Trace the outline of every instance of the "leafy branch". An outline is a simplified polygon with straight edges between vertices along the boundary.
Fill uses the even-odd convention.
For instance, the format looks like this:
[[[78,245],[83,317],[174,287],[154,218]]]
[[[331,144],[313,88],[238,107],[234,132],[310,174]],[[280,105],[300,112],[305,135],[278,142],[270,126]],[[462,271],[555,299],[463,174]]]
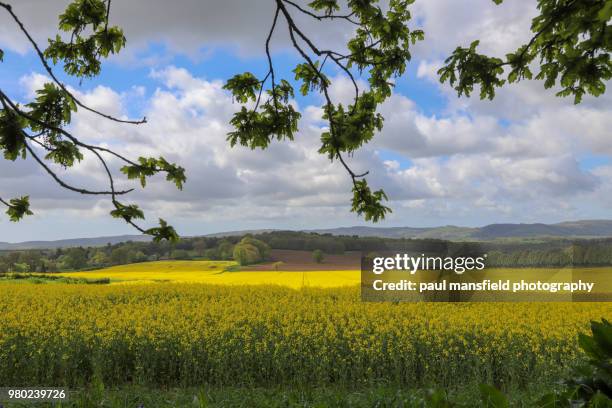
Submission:
[[[119,201],[120,197],[134,190],[116,190],[116,183],[105,156],[109,156],[125,164],[120,170],[130,179],[138,179],[144,188],[147,178],[160,173],[166,174],[166,179],[182,189],[186,176],[183,168],[162,158],[151,158],[141,157],[135,161],[129,159],[111,149],[82,142],[79,138],[67,130],[72,121],[73,114],[80,108],[115,122],[136,125],[146,123],[146,118],[139,120],[120,119],[91,108],[78,99],[55,75],[48,60],[55,64],[62,62],[65,70],[69,75],[79,78],[93,77],[100,73],[101,59],[118,52],[125,46],[125,38],[120,28],[109,25],[111,0],[74,0],[60,17],[59,29],[69,34],[70,40],[66,43],[58,34],[44,51],[34,40],[9,3],[0,2],[0,7],[8,13],[34,49],[42,65],[52,80],[37,91],[34,100],[22,106],[14,101],[0,88],[0,149],[6,160],[13,161],[30,157],[62,188],[85,195],[108,196],[114,208],[111,212],[111,216],[122,219],[142,233],[152,235],[155,240],[177,240],[178,236],[172,227],[161,219],[159,227],[146,229],[138,225],[135,220],[144,219],[144,214],[136,204],[125,204]],[[83,151],[91,153],[102,166],[106,175],[108,190],[93,190],[72,185],[62,179],[51,164],[55,164],[67,169],[84,159]],[[27,215],[31,215],[29,196],[5,200],[0,197],[0,203],[7,207],[7,213],[11,221],[18,221]],[[0,51],[0,63],[4,58],[4,53]],[[42,149],[44,157],[37,152]]]
[[[298,128],[300,114],[294,111],[289,99],[294,97],[294,89],[286,79],[277,82],[270,45],[270,41],[282,17],[288,29],[291,45],[303,61],[293,69],[294,79],[300,82],[300,93],[305,96],[311,93],[318,93],[324,97],[323,118],[329,122],[329,128],[321,134],[321,146],[318,152],[325,155],[332,161],[338,161],[350,176],[353,187],[352,211],[374,222],[382,220],[391,209],[382,204],[388,197],[382,190],[372,191],[367,182],[368,171],[358,172],[350,167],[345,156],[350,156],[359,148],[370,141],[383,126],[383,118],[377,111],[378,106],[391,95],[393,85],[392,78],[402,75],[411,56],[409,47],[416,42],[423,39],[423,32],[419,30],[410,31],[407,24],[411,17],[408,7],[413,0],[391,0],[386,13],[373,1],[347,1],[348,12],[340,14],[341,6],[337,0],[314,0],[305,8],[290,0],[274,0],[276,5],[273,20],[266,42],[266,54],[268,61],[268,71],[261,80],[250,72],[236,75],[227,81],[225,88],[233,93],[234,99],[243,105],[230,122],[235,129],[227,135],[232,147],[238,143],[253,148],[266,148],[272,140],[293,140]],[[355,35],[347,42],[348,54],[320,47],[297,24],[293,13],[299,13],[320,22],[327,20],[343,21],[355,28]],[[333,82],[326,73],[328,61],[350,80],[354,89],[353,102],[347,106],[334,102],[329,92]],[[369,90],[361,90],[358,83],[358,74],[368,78]],[[271,86],[265,93],[267,99],[262,103],[261,98],[268,80]],[[251,102],[255,104],[253,108],[246,105]]]
[[[612,63],[610,59],[612,48],[612,37],[609,24],[612,13],[612,6],[610,0],[538,0],[538,8],[541,13],[532,20],[531,30],[534,34],[528,43],[502,58],[490,57],[477,52],[479,41],[473,41],[468,48],[457,47],[438,72],[441,83],[448,82],[461,95],[469,96],[476,86],[480,86],[480,99],[494,99],[496,89],[508,83],[512,83],[527,79],[543,80],[546,90],[558,84],[563,88],[555,94],[562,97],[573,96],[576,104],[580,103],[585,94],[599,96],[605,93],[607,80],[612,79]],[[532,67],[537,60],[540,70],[535,76]],[[499,5],[503,0],[494,0]]]

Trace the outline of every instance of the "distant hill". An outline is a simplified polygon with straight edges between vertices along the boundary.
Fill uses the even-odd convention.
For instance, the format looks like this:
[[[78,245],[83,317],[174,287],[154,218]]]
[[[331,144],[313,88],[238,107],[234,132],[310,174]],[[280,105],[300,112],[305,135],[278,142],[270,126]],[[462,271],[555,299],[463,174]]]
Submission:
[[[123,235],[121,236],[87,238],[82,238],[51,241],[31,241],[19,243],[10,243],[0,242],[0,250],[12,250],[35,249],[51,249],[56,248],[81,247],[93,247],[104,246],[110,243],[111,245],[123,242],[134,241],[143,242],[150,241],[151,237],[143,235]]]
[[[312,232],[325,233],[336,235],[355,235],[365,237],[406,238],[428,238],[452,240],[487,240],[519,238],[590,238],[612,237],[612,220],[585,220],[549,224],[536,223],[532,224],[492,224],[478,228],[448,226],[425,228],[399,227],[360,227],[362,226],[330,229],[315,230]]]
[[[258,229],[254,230],[249,230],[229,231],[216,233],[204,235],[206,237],[212,237],[221,238],[235,236],[240,236],[248,234],[252,234],[253,235],[277,231],[279,231],[275,229]]]
[[[306,230],[303,232],[311,232],[323,234],[369,237],[426,239],[441,239],[457,241],[464,240],[489,240],[518,238],[593,238],[612,237],[612,220],[583,220],[549,224],[538,223],[530,224],[492,224],[481,227],[464,227],[451,225],[436,227],[386,227],[358,226],[323,229]],[[225,232],[207,235],[213,237],[225,237],[279,231],[271,229],[262,229],[258,230],[249,230]]]
[[[493,224],[480,228],[473,236],[473,238],[480,239],[515,238],[548,237],[564,237],[568,238],[577,237],[589,238],[594,237],[612,237],[612,220],[585,220],[581,221],[564,222],[555,224]]]
[[[481,227],[474,227],[445,226],[424,228],[406,227],[378,227],[360,226],[311,230],[303,231],[323,234],[386,238],[441,239],[456,241],[486,241],[500,239],[570,238],[597,238],[612,237],[612,220],[583,220],[549,224],[536,223],[532,224],[492,224]],[[32,241],[12,244],[0,242],[0,250],[45,249],[82,246],[87,247],[103,246],[109,243],[114,244],[130,241],[136,241],[140,242],[149,241],[150,237],[142,235],[124,235],[120,236],[74,239],[54,241]],[[258,230],[250,230],[223,232],[206,235],[208,237],[227,237],[278,231],[273,229],[262,229]]]
[[[354,227],[349,227],[330,229],[313,230],[308,232],[314,232],[322,234],[342,235],[368,237],[401,238],[429,238],[455,240],[468,239],[479,229],[477,228],[450,226],[427,228],[403,227],[370,227],[356,226]]]

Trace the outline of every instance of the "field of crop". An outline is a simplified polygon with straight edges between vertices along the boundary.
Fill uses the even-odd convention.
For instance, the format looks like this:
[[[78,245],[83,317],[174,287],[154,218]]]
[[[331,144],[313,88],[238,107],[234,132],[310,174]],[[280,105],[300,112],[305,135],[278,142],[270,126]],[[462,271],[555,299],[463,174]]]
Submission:
[[[589,320],[612,316],[611,304],[425,304],[361,303],[357,287],[325,289],[307,288],[299,290],[277,286],[233,286],[184,283],[134,285],[0,285],[0,385],[87,385],[97,380],[109,385],[140,384],[155,386],[186,386],[208,384],[215,386],[333,385],[356,386],[380,383],[416,386],[429,385],[452,387],[478,382],[487,382],[503,387],[518,387],[534,382],[553,382],[568,365],[581,358],[576,343],[576,333],[587,329]]]
[[[109,278],[113,284],[165,282],[186,283],[199,283],[229,285],[250,285],[273,284],[296,288],[304,286],[321,287],[337,287],[358,285],[360,281],[360,270],[316,271],[231,271],[231,267],[237,266],[235,262],[227,261],[160,261],[118,266],[94,271],[62,273],[56,275],[72,278],[99,279]]]
[[[260,265],[258,270],[239,270],[236,263],[231,261],[157,261],[118,266],[92,271],[60,273],[51,275],[74,279],[83,279],[92,280],[109,279],[112,284],[149,283],[162,283],[166,282],[183,283],[200,283],[226,285],[277,285],[294,288],[310,287],[333,288],[360,285],[362,273],[358,270],[307,270],[301,271],[281,269],[277,270],[264,270]],[[549,280],[571,281],[571,269],[539,268],[490,268],[485,271],[490,273],[490,277],[497,279],[515,279],[519,277],[531,281],[537,277]],[[612,287],[612,268],[606,267],[575,268],[580,274],[583,280],[599,282],[594,292],[602,291],[609,292]],[[398,280],[405,277],[404,272],[396,272]],[[479,279],[488,277],[481,273]]]
[[[584,358],[577,344],[577,333],[587,331],[590,319],[612,318],[612,303],[369,303],[360,301],[359,270],[319,271],[239,271],[233,262],[203,261],[166,261],[122,266],[93,271],[0,279],[0,386],[64,386],[80,390],[94,402],[74,406],[100,406],[98,401],[116,401],[103,406],[136,406],[146,400],[151,407],[167,400],[166,406],[191,406],[204,398],[212,406],[268,406],[281,400],[296,403],[274,406],[328,406],[334,401],[355,400],[355,406],[370,406],[383,402],[392,407],[400,401],[412,401],[432,386],[452,390],[469,402],[480,383],[492,384],[528,401],[555,384],[568,368]],[[612,275],[609,268],[590,268],[585,273]],[[505,269],[498,272],[510,276],[517,270]]]

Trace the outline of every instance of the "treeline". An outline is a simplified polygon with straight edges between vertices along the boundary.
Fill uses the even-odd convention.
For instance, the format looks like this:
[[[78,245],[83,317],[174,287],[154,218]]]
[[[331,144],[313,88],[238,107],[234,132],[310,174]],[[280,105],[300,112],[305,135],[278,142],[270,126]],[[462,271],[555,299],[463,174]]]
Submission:
[[[166,242],[129,242],[101,247],[82,247],[58,249],[0,252],[0,272],[50,272],[95,269],[111,266],[149,261],[202,259],[213,260],[235,260],[242,264],[250,264],[269,260],[271,249],[318,251],[324,254],[342,254],[348,251],[355,251],[367,254],[384,251],[444,253],[450,256],[478,256],[488,254],[487,266],[527,267],[596,266],[612,265],[612,239],[584,240],[517,241],[507,242],[453,242],[431,239],[398,239],[371,237],[346,236],[286,231],[276,231],[253,235],[226,237],[205,237],[185,238],[174,244]]]
[[[251,236],[239,237],[218,238],[214,237],[186,238],[174,244],[166,242],[129,242],[101,247],[81,247],[40,250],[25,250],[0,252],[0,273],[14,272],[25,273],[39,272],[44,273],[53,272],[98,269],[112,266],[143,262],[163,260],[191,260],[195,259],[218,260],[235,260],[243,265],[261,262],[269,259],[271,249],[268,244]]]
[[[0,272],[51,272],[96,269],[112,266],[150,261],[202,259],[211,260],[235,260],[242,264],[250,264],[268,260],[272,249],[285,249],[313,251],[318,250],[326,254],[342,254],[346,251],[371,251],[388,249],[387,240],[380,238],[336,237],[311,233],[289,232],[272,232],[261,234],[244,236],[183,238],[176,244],[165,242],[129,242],[101,247],[82,247],[42,250],[24,250],[0,252]]]
[[[513,266],[514,267],[559,267],[582,266],[607,266],[612,265],[612,240],[598,240],[596,241],[585,241],[578,243],[573,243],[561,248],[525,249],[515,249],[511,251],[495,250],[489,252],[488,256],[487,265],[491,267]]]

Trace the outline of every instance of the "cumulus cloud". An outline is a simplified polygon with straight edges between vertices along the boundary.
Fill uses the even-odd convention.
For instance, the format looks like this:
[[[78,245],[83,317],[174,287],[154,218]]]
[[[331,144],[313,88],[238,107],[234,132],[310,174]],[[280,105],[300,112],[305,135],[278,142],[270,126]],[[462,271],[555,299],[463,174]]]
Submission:
[[[184,69],[169,67],[150,73],[159,85],[146,102],[148,123],[139,127],[113,123],[87,112],[78,112],[71,130],[86,141],[112,147],[128,157],[163,155],[185,167],[189,176],[184,192],[178,192],[161,178],[157,178],[144,190],[138,188],[128,200],[142,203],[151,216],[182,217],[204,220],[240,219],[246,221],[258,213],[265,220],[283,223],[297,217],[310,218],[313,210],[347,220],[350,180],[339,165],[331,163],[317,152],[322,126],[319,106],[303,107],[304,118],[295,142],[275,143],[266,151],[253,151],[243,147],[229,148],[226,140],[231,114],[238,108],[219,81],[209,81],[196,77]],[[605,118],[572,111],[566,112],[567,120],[548,127],[553,118],[537,116],[522,124],[503,129],[492,116],[439,117],[424,115],[412,100],[395,94],[380,108],[386,119],[385,129],[372,143],[349,159],[355,169],[371,171],[371,185],[386,188],[398,213],[390,219],[397,223],[403,213],[436,214],[441,217],[457,208],[478,208],[498,214],[510,213],[520,203],[531,201],[533,205],[552,199],[570,199],[575,195],[596,192],[605,173],[582,170],[572,150],[580,143],[585,151],[595,146],[606,133]],[[31,161],[11,163],[2,161],[3,189],[11,193],[31,192],[36,210],[46,211],[60,210],[89,211],[90,216],[97,216],[108,211],[108,203],[95,198],[75,200],[74,195],[55,186]],[[78,95],[91,106],[125,116],[125,96],[107,87],[98,87]],[[78,185],[104,186],[104,176],[94,157],[87,157],[81,165],[60,174]],[[410,166],[384,158],[383,151],[394,151],[410,160]],[[30,75],[22,79],[25,89],[32,89],[41,83],[41,76]],[[575,133],[590,120],[595,120],[603,125],[591,127],[580,136]],[[533,138],[555,141],[569,139],[568,143],[533,143]],[[110,159],[111,166],[116,171],[121,163]],[[121,188],[134,185],[123,180],[118,183]]]
[[[205,58],[207,49],[220,46],[230,46],[247,56],[263,52],[264,43],[274,16],[274,1],[264,1],[223,0],[219,1],[181,0],[180,4],[163,0],[131,0],[113,2],[111,22],[122,27],[128,40],[128,48],[122,57],[132,63],[136,62],[136,54],[153,43],[165,45],[170,53],[182,53],[197,58]],[[57,17],[64,10],[70,0],[8,0],[38,42],[45,45],[47,38],[57,33]],[[352,32],[350,25],[339,22],[333,23],[326,21],[319,22],[295,12],[295,20],[313,40],[328,45],[335,43],[339,46],[344,45]],[[0,44],[23,53],[29,50],[26,38],[16,34],[14,23],[6,13],[0,13]],[[273,40],[275,45],[282,48],[289,47],[289,36],[285,25],[279,24],[277,33]],[[149,63],[158,64],[165,60],[164,55],[147,55],[144,59]]]
[[[182,0],[180,5],[162,0],[132,0],[113,3],[112,22],[123,27],[133,51],[152,42],[166,44],[171,51],[196,55],[202,52],[202,46],[229,45],[249,54],[261,48],[272,21],[274,8],[274,1],[247,2],[240,0],[208,1]],[[535,2],[505,2],[496,7],[490,0],[468,0],[460,2],[449,2],[445,0],[416,1],[412,7],[414,18],[411,25],[426,29],[427,40],[417,47],[417,56],[425,58],[446,54],[459,44],[465,45],[476,39],[482,39],[483,50],[498,53],[505,53],[527,38],[530,21],[536,12]],[[64,9],[70,0],[7,0],[30,28],[36,39],[42,43],[57,30],[57,17]],[[296,22],[317,41],[341,46],[352,33],[351,26],[338,22],[319,22],[295,12]],[[14,25],[8,16],[0,13],[0,43],[22,52],[29,48],[25,39],[15,34]],[[281,46],[288,46],[288,39],[281,24],[275,41]],[[381,1],[381,6],[385,9],[387,1]],[[306,6],[306,0],[297,2]]]
[[[370,185],[387,190],[394,210],[387,223],[393,225],[479,224],[500,221],[551,221],[576,217],[597,217],[611,209],[612,171],[608,164],[585,165],[583,157],[612,155],[610,97],[588,98],[578,107],[571,100],[554,97],[554,90],[544,90],[541,82],[525,82],[502,89],[494,101],[481,101],[476,97],[459,99],[447,85],[439,85],[436,72],[453,48],[481,37],[483,51],[500,56],[527,40],[530,21],[535,13],[534,2],[504,2],[498,7],[489,0],[446,1],[429,0],[415,2],[415,24],[425,29],[427,41],[415,49],[416,80],[437,83],[448,105],[432,114],[424,112],[415,99],[396,93],[379,108],[385,119],[385,129],[348,161],[357,172],[370,170]],[[238,108],[219,80],[205,78],[146,54],[155,67],[150,74],[153,86],[136,82],[129,91],[117,92],[111,85],[71,90],[90,106],[123,118],[136,111],[150,119],[146,125],[132,126],[109,122],[91,113],[79,111],[70,129],[83,140],[112,148],[129,157],[162,155],[186,168],[189,179],[182,193],[158,176],[143,190],[137,186],[127,201],[142,204],[152,220],[162,215],[190,234],[232,229],[277,227],[312,228],[362,222],[349,212],[351,181],[338,163],[332,163],[317,152],[324,127],[320,102],[314,98],[307,107],[294,103],[303,115],[295,142],[274,142],[266,151],[253,151],[240,145],[230,150],[226,138],[232,113]],[[259,51],[271,17],[271,2],[220,1],[216,2],[183,1],[180,7],[163,0],[114,2],[113,21],[125,27],[133,56],[153,42],[165,44],[169,52],[197,55],[210,46],[234,47],[244,54]],[[56,186],[32,160],[0,161],[0,192],[4,197],[30,194],[41,226],[42,216],[76,214],[92,221],[106,219],[110,207],[105,200],[77,196]],[[55,28],[55,22],[48,19],[68,4],[66,0],[12,2],[41,43]],[[88,156],[75,168],[59,174],[75,184],[104,188],[104,174],[94,157]],[[306,26],[320,41],[344,43],[349,29],[327,25],[321,29],[309,22]],[[0,44],[25,53],[27,46],[15,33],[5,16],[0,16]],[[335,100],[350,104],[353,90],[349,80],[338,75],[330,92]],[[41,73],[32,73],[20,79],[24,99],[31,97],[47,78]],[[121,188],[134,187],[118,173],[121,162],[108,158]],[[1,220],[0,228],[8,234],[17,230]],[[283,46],[283,32],[278,32],[277,45]],[[107,228],[96,224],[96,231]]]
[[[444,0],[415,1],[414,8],[415,18],[425,31],[426,41],[418,44],[416,56],[423,59],[435,60],[448,55],[458,46],[468,46],[473,40],[480,40],[480,49],[484,52],[499,56],[515,49],[522,43],[529,39],[529,31],[531,20],[537,13],[536,2],[504,2],[500,5],[495,5],[491,0],[467,0],[459,2],[451,2]]]

